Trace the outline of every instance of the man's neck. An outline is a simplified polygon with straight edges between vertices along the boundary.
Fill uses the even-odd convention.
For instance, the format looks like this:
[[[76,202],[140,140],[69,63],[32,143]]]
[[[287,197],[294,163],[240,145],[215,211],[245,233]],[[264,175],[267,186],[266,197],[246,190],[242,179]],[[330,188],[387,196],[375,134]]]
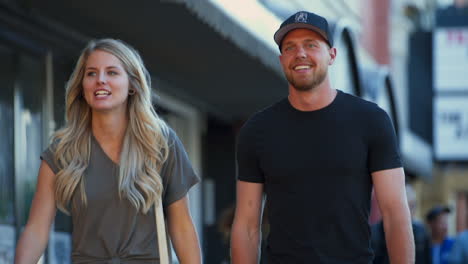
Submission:
[[[288,99],[292,106],[298,110],[303,111],[313,111],[321,109],[327,106],[332,103],[335,98],[337,94],[337,90],[333,89],[329,86],[319,86],[312,89],[308,91],[300,91],[290,86]]]
[[[433,238],[432,241],[433,244],[440,244],[444,241],[444,237],[439,237],[437,238]]]

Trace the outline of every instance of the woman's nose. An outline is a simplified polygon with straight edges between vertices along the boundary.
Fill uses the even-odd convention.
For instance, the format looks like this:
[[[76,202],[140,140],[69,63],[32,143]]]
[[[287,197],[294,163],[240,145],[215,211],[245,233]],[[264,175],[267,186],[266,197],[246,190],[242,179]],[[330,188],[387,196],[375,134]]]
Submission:
[[[98,78],[97,80],[99,84],[105,84],[106,82],[106,78],[105,73],[100,73],[98,74]]]

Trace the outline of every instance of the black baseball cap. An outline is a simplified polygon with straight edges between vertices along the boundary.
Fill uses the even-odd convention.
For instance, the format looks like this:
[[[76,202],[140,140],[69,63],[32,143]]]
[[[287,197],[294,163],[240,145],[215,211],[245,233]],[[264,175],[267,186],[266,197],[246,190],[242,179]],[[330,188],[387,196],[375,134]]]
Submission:
[[[434,207],[427,213],[426,218],[427,221],[430,222],[436,218],[439,215],[443,213],[450,213],[451,211],[450,207],[439,205]]]
[[[305,11],[299,11],[291,16],[282,23],[279,28],[274,35],[274,40],[278,45],[281,52],[281,43],[284,37],[292,30],[301,28],[304,29],[309,29],[314,31],[321,35],[331,48],[333,46],[333,41],[331,33],[329,27],[328,21],[323,17],[313,13]]]

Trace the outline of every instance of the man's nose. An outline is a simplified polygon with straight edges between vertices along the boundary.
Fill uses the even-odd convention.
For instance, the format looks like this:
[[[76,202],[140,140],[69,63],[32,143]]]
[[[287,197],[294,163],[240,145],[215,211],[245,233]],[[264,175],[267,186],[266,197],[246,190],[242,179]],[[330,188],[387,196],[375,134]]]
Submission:
[[[296,57],[299,58],[306,58],[306,52],[304,48],[305,47],[299,46],[298,45],[297,50]]]

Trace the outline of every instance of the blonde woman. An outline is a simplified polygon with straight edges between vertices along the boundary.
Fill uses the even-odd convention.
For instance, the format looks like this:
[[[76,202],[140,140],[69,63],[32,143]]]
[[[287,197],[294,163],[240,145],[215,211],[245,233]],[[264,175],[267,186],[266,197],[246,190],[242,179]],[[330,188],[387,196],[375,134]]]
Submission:
[[[176,135],[158,116],[152,107],[150,78],[138,53],[122,41],[110,39],[102,39],[89,43],[82,53],[67,85],[66,94],[66,126],[54,134],[52,145],[41,156],[42,162],[39,172],[37,187],[28,221],[19,241],[14,263],[36,263],[46,247],[49,233],[57,208],[71,214],[73,223],[72,263],[159,263],[159,258],[153,205],[161,199],[167,219],[168,231],[180,263],[201,263],[201,255],[197,235],[188,208],[187,191],[200,180],[194,173],[182,144]]]

